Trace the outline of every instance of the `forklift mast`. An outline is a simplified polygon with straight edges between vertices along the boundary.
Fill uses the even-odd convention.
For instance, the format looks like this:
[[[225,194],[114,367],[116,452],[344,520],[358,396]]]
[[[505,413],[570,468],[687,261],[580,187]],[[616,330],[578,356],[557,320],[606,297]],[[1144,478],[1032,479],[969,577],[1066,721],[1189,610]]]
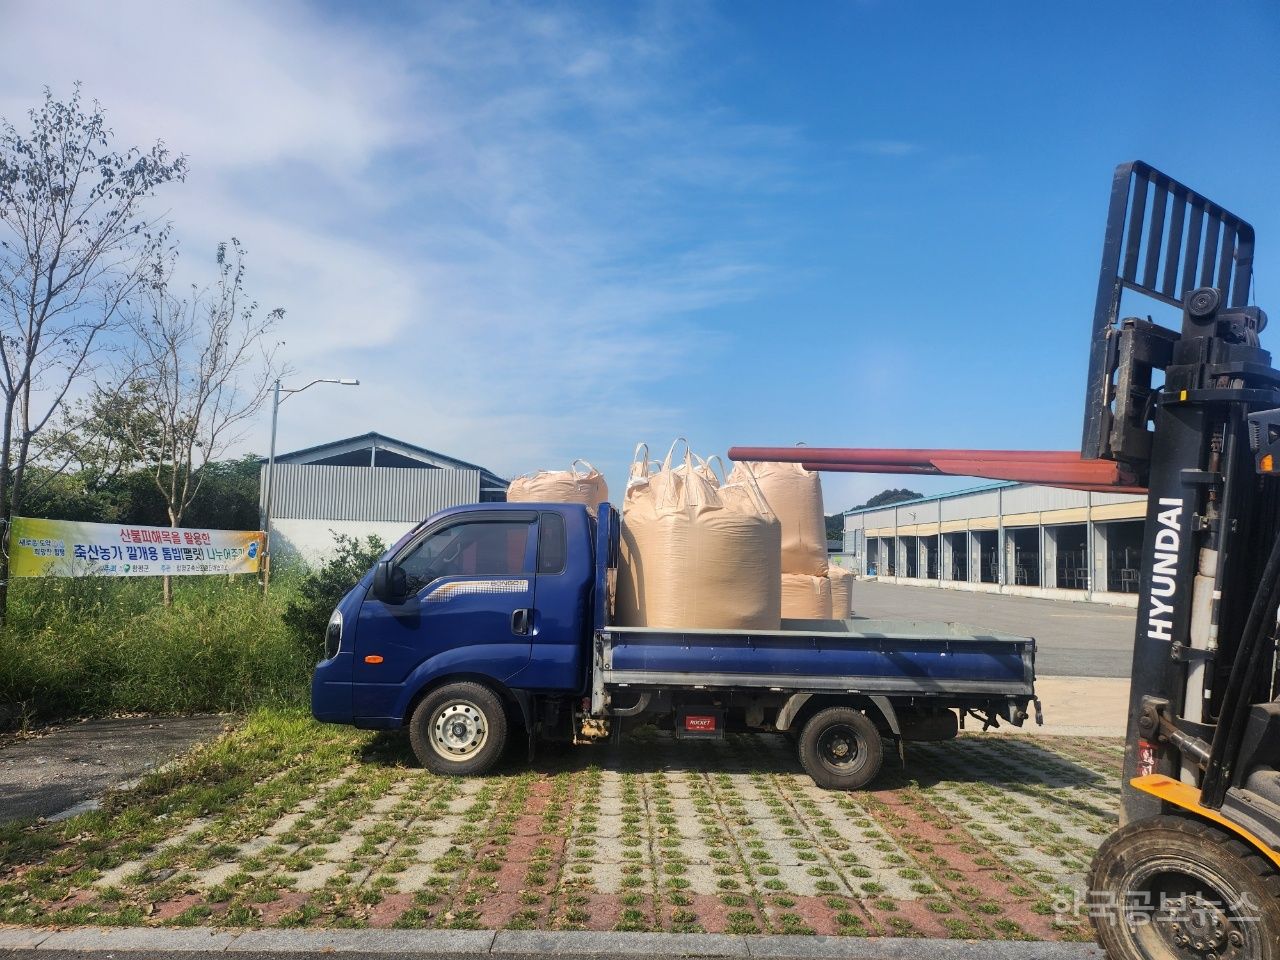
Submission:
[[[1268,318],[1251,304],[1254,233],[1250,224],[1142,162],[1118,166],[1113,181],[1092,335],[1082,441],[1080,451],[737,447],[728,452],[733,460],[798,462],[810,470],[976,476],[1094,491],[1144,491],[1148,494],[1118,829],[1099,847],[1088,876],[1089,916],[1108,955],[1118,960],[1280,960],[1280,674],[1276,645],[1280,587],[1280,375],[1259,343]],[[1121,302],[1141,297],[1161,320]]]
[[[1280,463],[1280,377],[1258,340],[1268,318],[1250,300],[1255,232],[1248,223],[1142,162],[1118,166],[1113,182],[1092,336],[1081,458],[1112,461],[1149,491],[1137,617],[1122,794],[1121,823],[1161,813],[1161,799],[1130,784],[1134,778],[1159,774],[1200,788],[1203,807],[1229,813],[1277,848],[1280,842],[1280,725],[1274,639],[1280,585],[1280,482],[1272,474]],[[1126,293],[1176,308],[1182,313],[1176,329],[1121,308]]]

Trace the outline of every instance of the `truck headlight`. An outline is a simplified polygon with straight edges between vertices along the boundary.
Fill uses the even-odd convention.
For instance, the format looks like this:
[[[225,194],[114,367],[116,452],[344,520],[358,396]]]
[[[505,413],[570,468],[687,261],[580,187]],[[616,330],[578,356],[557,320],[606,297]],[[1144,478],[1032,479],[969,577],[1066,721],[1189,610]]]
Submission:
[[[336,655],[340,649],[343,631],[343,617],[340,610],[335,609],[328,622],[325,635],[325,659],[330,659]]]

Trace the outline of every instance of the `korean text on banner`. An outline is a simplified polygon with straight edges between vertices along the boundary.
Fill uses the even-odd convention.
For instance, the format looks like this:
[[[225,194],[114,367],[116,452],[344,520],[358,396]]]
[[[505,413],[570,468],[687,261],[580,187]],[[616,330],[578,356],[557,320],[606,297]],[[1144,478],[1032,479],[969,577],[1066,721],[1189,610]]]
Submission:
[[[258,573],[261,561],[263,538],[262,532],[121,525],[15,517],[10,535],[11,577],[142,576]]]

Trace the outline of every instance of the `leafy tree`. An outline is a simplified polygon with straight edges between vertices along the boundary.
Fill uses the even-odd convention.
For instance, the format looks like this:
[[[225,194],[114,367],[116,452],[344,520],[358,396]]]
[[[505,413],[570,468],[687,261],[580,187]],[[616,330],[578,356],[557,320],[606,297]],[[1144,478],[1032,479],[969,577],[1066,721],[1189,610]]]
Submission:
[[[53,519],[95,522],[116,522],[120,519],[119,484],[115,481],[101,485],[96,484],[91,476],[69,471],[54,471],[38,465],[30,465],[27,469],[29,488],[24,498],[24,513],[31,516]]]
[[[39,466],[31,466],[31,491],[26,501],[28,515],[54,519],[161,526],[168,525],[167,508],[149,472],[142,470],[123,472],[101,483],[94,472],[66,471],[55,473]],[[189,526],[219,529],[256,530],[259,521],[258,491],[259,459],[251,454],[237,460],[212,462],[203,466],[199,492],[188,509],[185,523]]]
[[[150,264],[165,242],[165,229],[144,211],[145,202],[161,185],[186,178],[186,158],[172,158],[161,141],[144,151],[138,148],[113,149],[113,137],[100,104],[83,105],[78,84],[68,101],[58,101],[47,88],[42,105],[28,111],[29,129],[20,131],[12,122],[0,119],[0,405],[0,505],[5,519],[0,541],[0,617],[2,621],[8,592],[8,533],[12,516],[22,510],[25,476],[35,441],[62,408],[72,388],[90,374],[112,331],[120,325],[123,308],[147,278]]]
[[[147,415],[140,405],[140,391],[134,389],[118,392],[97,390],[89,397],[66,406],[56,425],[51,425],[27,469],[24,510],[33,515],[57,519],[82,519],[100,522],[97,517],[63,516],[66,512],[102,514],[112,521],[117,519],[114,504],[127,485],[118,481],[143,464],[130,441],[130,433],[144,431]],[[152,430],[151,447],[158,443],[158,433]]]
[[[865,508],[884,506],[920,498],[923,494],[904,488],[894,488],[884,490],[870,498],[860,506]]]
[[[187,526],[218,529],[255,530],[259,528],[259,482],[261,462],[257,455],[249,454],[237,460],[210,462],[201,467],[199,491],[187,513],[186,520]]]
[[[38,462],[56,474],[66,470],[82,475],[96,484],[105,484],[123,472],[141,467],[157,455],[161,438],[159,426],[145,404],[145,389],[141,383],[134,381],[117,390],[95,389],[91,395],[66,406],[56,426],[51,428],[39,452]]]
[[[163,501],[147,473],[139,469],[120,475],[106,491],[118,515],[111,522],[158,526],[166,526],[167,522]]]
[[[884,506],[919,498],[922,494],[905,488],[894,488],[884,490],[870,498],[864,503],[851,509],[860,509],[872,507]],[[842,540],[844,535],[844,517],[842,513],[825,516],[826,528],[826,535],[828,540]]]
[[[825,516],[826,539],[831,540],[843,540],[844,532],[844,515],[841,513]]]
[[[322,642],[326,626],[334,608],[341,599],[367,572],[386,550],[385,543],[375,535],[369,535],[363,542],[357,538],[335,533],[336,552],[323,565],[301,577],[295,597],[288,604],[283,614],[283,621],[299,641],[310,649],[318,649]]]

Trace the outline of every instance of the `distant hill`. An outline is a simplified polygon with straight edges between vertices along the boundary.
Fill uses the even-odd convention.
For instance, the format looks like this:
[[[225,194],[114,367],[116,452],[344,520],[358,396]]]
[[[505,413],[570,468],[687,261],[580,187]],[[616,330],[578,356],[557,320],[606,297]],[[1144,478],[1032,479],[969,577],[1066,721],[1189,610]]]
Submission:
[[[904,488],[893,488],[884,490],[868,499],[865,503],[858,505],[850,509],[859,509],[884,506],[920,498],[923,494]],[[839,539],[843,538],[843,512],[826,516],[826,535],[829,540]]]

